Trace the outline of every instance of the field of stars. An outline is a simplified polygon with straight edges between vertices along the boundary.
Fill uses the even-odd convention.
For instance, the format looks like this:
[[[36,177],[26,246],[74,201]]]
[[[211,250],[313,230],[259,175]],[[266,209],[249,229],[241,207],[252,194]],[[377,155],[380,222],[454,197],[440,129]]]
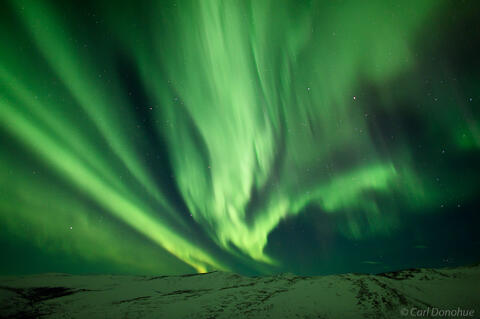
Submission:
[[[480,36],[480,2],[445,0],[367,1],[265,0],[60,1],[2,0],[0,8],[0,274],[27,274],[44,272],[130,274],[182,274],[220,270],[252,275],[289,272],[305,276],[353,272],[376,273],[407,268],[465,265],[480,262]]]

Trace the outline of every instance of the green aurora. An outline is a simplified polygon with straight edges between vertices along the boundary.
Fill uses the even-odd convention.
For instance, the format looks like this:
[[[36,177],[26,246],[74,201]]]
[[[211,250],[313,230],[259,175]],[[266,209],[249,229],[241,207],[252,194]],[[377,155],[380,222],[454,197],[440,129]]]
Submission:
[[[134,273],[140,274],[205,272],[215,269],[253,274],[287,271],[299,273],[332,273],[346,271],[378,271],[406,266],[438,265],[449,258],[456,264],[480,259],[478,227],[480,142],[478,102],[480,90],[479,64],[468,46],[476,44],[466,30],[480,30],[473,22],[480,12],[475,2],[436,1],[136,1],[113,4],[109,1],[74,3],[30,0],[5,2],[0,9],[0,223],[3,260],[11,260],[0,268],[3,273],[23,273],[44,271]]]

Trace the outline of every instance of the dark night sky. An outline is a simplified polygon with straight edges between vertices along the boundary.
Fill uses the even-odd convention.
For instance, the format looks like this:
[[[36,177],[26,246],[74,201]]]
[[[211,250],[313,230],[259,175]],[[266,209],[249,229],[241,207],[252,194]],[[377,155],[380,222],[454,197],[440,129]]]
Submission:
[[[351,272],[375,273],[404,268],[463,265],[480,261],[479,205],[480,155],[480,64],[479,60],[480,6],[477,1],[268,1],[138,1],[113,5],[108,1],[63,2],[65,1],[1,1],[0,14],[0,230],[1,257],[0,274],[52,272],[81,273],[164,274],[203,272],[216,269],[252,275],[285,272],[311,275]]]

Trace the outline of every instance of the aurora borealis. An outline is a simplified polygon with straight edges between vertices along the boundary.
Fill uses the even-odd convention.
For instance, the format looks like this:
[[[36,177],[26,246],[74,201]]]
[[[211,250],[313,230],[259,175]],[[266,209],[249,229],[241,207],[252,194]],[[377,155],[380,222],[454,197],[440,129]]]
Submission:
[[[478,44],[480,6],[473,1],[184,1],[80,2],[31,0],[3,2],[0,12],[0,218],[3,273],[54,271],[80,273],[191,273],[216,269],[251,274],[289,272],[309,274],[389,270],[406,267],[434,266],[475,262],[480,258],[479,212],[480,148],[480,66],[475,52]]]

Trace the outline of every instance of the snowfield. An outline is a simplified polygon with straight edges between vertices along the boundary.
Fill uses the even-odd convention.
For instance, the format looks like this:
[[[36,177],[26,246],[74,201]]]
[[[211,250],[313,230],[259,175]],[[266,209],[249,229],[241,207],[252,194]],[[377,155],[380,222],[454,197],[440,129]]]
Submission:
[[[467,267],[432,269],[414,269],[376,275],[357,274],[305,277],[288,274],[260,277],[246,277],[235,274],[222,272],[174,276],[143,277],[139,276],[126,276],[49,274],[0,277],[0,318],[205,318],[392,318],[426,317],[422,313],[432,315],[432,311],[457,311],[457,317],[480,318],[480,265]]]

